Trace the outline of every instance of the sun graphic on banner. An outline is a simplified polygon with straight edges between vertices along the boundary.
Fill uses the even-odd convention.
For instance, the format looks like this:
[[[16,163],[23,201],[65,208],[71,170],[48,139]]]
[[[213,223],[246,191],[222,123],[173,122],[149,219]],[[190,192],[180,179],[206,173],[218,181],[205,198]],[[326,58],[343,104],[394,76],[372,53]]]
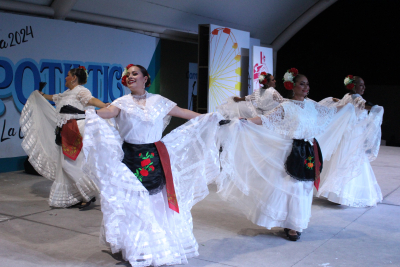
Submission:
[[[235,37],[230,29],[221,27],[215,29],[211,32],[210,41],[209,75],[209,112],[216,111],[215,107],[219,105],[228,97],[234,95],[240,95],[240,87],[241,89],[240,78],[241,74],[240,61],[241,57],[237,42]]]

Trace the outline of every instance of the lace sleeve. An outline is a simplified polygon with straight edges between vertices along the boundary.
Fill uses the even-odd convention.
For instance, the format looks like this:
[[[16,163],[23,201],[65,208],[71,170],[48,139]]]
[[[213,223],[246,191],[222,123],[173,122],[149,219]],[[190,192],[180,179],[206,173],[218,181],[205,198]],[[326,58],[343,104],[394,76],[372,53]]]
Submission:
[[[353,105],[354,105],[356,109],[364,110],[365,108],[366,99],[365,101],[360,95],[358,98],[357,96],[354,100],[353,98]]]
[[[282,103],[288,100],[284,98],[283,98],[281,94],[277,91],[275,89],[272,95],[273,101],[280,103]]]
[[[252,101],[256,99],[255,94],[256,94],[256,90],[255,89],[251,95],[249,95],[245,96],[245,101]]]
[[[91,92],[87,89],[86,88],[82,89],[79,93],[78,91],[77,98],[80,102],[81,102],[83,106],[86,106],[90,99],[94,97],[92,96]]]
[[[60,94],[54,94],[52,97],[53,102],[57,105],[61,97],[60,98]]]
[[[163,104],[165,104],[166,108],[165,110],[166,114],[164,118],[163,119],[163,132],[168,125],[169,125],[171,118],[171,116],[167,114],[178,104],[166,98],[163,98]]]
[[[316,111],[318,112],[317,121],[317,125],[319,126],[323,126],[323,125],[327,126],[330,122],[335,114],[336,114],[338,110],[337,109],[335,106],[329,107],[318,104],[320,103],[314,102],[313,102],[315,106]]]
[[[284,113],[284,108],[280,105],[278,106],[266,114],[264,115],[260,115],[261,121],[262,119],[262,124],[263,126],[272,130],[276,128],[279,123],[283,121],[285,112]]]

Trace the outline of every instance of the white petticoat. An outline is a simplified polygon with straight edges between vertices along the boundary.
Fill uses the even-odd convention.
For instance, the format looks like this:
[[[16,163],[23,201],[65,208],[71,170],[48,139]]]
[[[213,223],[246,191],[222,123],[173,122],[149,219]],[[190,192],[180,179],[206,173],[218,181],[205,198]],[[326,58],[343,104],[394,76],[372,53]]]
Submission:
[[[28,99],[21,113],[20,122],[21,130],[24,135],[22,143],[22,147],[29,157],[29,161],[36,171],[44,177],[53,181],[48,202],[51,207],[69,207],[81,201],[88,201],[97,194],[97,189],[94,183],[83,173],[82,168],[85,156],[81,152],[75,161],[74,161],[63,155],[61,147],[55,144],[55,130],[57,123],[57,112],[50,104],[38,91],[34,91]],[[84,121],[81,120],[77,122],[81,135],[84,131]]]
[[[287,174],[284,165],[292,147],[293,140],[261,126],[245,121],[239,121],[235,119],[229,124],[221,127],[218,138],[221,142],[223,149],[220,157],[222,169],[221,175],[217,178],[218,192],[222,199],[234,201],[236,206],[254,223],[267,228],[278,227],[289,228],[300,232],[307,227],[311,216],[311,207],[313,195],[313,182],[298,181]],[[316,137],[320,144],[323,155],[330,157],[334,151],[349,124],[355,118],[354,109],[350,104],[334,115],[325,132]],[[337,134],[329,139],[329,133]]]
[[[342,187],[338,194],[328,190],[325,190],[318,192],[318,196],[327,198],[329,201],[348,206],[355,207],[361,207],[376,206],[377,203],[382,201],[382,195],[380,187],[377,182],[373,171],[369,161],[365,160],[358,169],[360,171],[358,175],[354,177]]]
[[[108,124],[93,112],[89,111],[86,118],[86,126],[84,140],[84,151],[87,158],[84,170],[96,183],[101,193],[101,207],[103,214],[103,240],[109,244],[113,253],[122,251],[124,258],[129,261],[132,266],[155,266],[187,263],[187,258],[198,256],[198,245],[193,234],[193,224],[190,210],[194,204],[203,199],[208,193],[207,184],[213,181],[219,171],[218,150],[215,141],[215,137],[219,120],[223,119],[220,114],[207,114],[191,120],[176,129],[162,139],[168,150],[171,162],[171,166],[180,213],[173,212],[168,206],[165,189],[151,197],[141,183],[123,162],[122,139],[116,129]]]
[[[326,198],[330,201],[340,204],[355,207],[362,207],[373,206],[382,201],[382,195],[381,190],[377,182],[373,171],[370,162],[376,158],[379,150],[381,135],[380,127],[382,122],[383,112],[383,108],[375,105],[368,114],[366,110],[360,114],[357,121],[353,123],[352,127],[346,131],[336,151],[329,160],[324,161],[324,168],[321,174],[321,180],[319,192],[314,191],[314,196],[319,197]],[[328,101],[328,98],[323,101]]]

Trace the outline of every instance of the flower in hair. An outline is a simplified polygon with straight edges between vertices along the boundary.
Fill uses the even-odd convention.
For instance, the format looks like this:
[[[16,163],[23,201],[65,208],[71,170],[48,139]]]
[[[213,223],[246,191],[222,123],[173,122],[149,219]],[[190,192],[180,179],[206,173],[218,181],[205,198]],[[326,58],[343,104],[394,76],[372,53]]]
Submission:
[[[133,66],[136,66],[134,64],[130,64],[126,66],[122,74],[122,76],[127,76],[128,69]]]
[[[291,68],[285,73],[283,78],[284,84],[285,89],[290,90],[292,90],[294,86],[294,79],[298,74],[298,70],[295,68]]]
[[[259,76],[259,83],[265,85],[267,83],[267,79],[266,78],[267,74],[266,72],[262,72]]]
[[[352,90],[354,87],[355,86],[354,81],[355,80],[353,76],[354,75],[348,75],[344,80],[344,84],[345,86],[348,90]]]
[[[79,69],[83,69],[85,72],[87,77],[89,77],[87,70],[84,66],[79,66]]]

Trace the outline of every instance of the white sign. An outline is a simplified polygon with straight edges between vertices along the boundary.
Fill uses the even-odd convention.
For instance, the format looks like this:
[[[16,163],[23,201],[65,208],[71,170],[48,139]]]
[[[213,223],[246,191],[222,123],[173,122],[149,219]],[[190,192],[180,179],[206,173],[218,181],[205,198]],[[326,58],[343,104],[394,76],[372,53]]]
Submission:
[[[273,72],[273,49],[271,48],[257,46],[253,46],[253,73],[252,77],[253,81],[253,90],[259,89],[260,85],[258,81],[259,75],[263,72],[265,72],[274,75]]]
[[[208,104],[208,112],[213,112],[216,110],[216,106],[220,105],[224,100],[230,96],[236,95],[240,95],[241,83],[241,48],[249,48],[250,37],[250,33],[230,28],[214,25],[210,25],[210,30],[209,67],[209,81]]]

